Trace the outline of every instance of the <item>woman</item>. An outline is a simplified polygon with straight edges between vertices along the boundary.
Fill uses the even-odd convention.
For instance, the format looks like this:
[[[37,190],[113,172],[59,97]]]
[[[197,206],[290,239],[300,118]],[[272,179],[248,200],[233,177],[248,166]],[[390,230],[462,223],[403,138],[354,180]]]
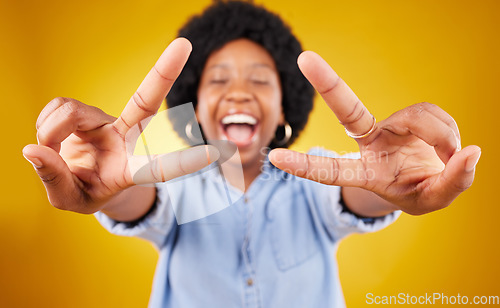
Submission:
[[[186,39],[177,39],[168,47],[127,105],[118,119],[72,99],[58,98],[47,105],[37,121],[39,145],[28,145],[23,152],[43,180],[51,203],[58,208],[83,213],[96,213],[102,224],[117,234],[139,236],[150,240],[161,250],[150,305],[154,307],[197,307],[202,305],[220,307],[260,306],[267,307],[339,307],[344,305],[339,283],[334,253],[340,239],[349,233],[378,230],[393,221],[401,210],[411,214],[423,214],[445,207],[472,184],[480,149],[473,145],[460,150],[460,136],[454,120],[436,105],[420,104],[408,107],[379,122],[374,119],[350,89],[316,53],[304,52],[298,58],[298,66],[304,75],[318,91],[346,129],[346,133],[357,140],[360,147],[360,159],[333,158],[334,154],[326,151],[314,151],[307,155],[280,149],[269,152],[264,149],[291,144],[305,124],[312,102],[312,91],[294,63],[301,50],[300,45],[279,18],[260,7],[240,2],[218,2],[186,25],[179,33],[193,42],[193,52],[188,62],[191,45]],[[209,140],[228,140],[238,145],[243,171],[245,197],[217,213],[189,223],[177,225],[171,204],[173,197],[184,205],[218,203],[225,199],[225,193],[211,171],[202,173],[203,177],[191,177],[169,186],[157,184],[155,188],[135,186],[133,175],[129,170],[126,135],[143,120],[156,112],[167,93],[170,108],[192,100],[204,135]],[[220,154],[208,147],[208,161],[204,151],[189,150],[186,155],[169,156],[169,166],[154,167],[144,181],[155,182],[155,178],[170,179],[196,170],[212,162]],[[181,136],[187,138],[185,124],[173,121]],[[237,179],[229,175],[227,179],[232,185]]]

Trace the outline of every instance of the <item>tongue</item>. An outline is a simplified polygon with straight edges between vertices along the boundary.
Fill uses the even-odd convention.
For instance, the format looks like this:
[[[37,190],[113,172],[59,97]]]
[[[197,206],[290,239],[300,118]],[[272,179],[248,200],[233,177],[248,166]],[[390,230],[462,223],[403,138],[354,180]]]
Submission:
[[[252,133],[252,129],[250,125],[244,124],[231,124],[227,126],[226,131],[227,136],[229,140],[239,143],[248,141],[251,137]]]

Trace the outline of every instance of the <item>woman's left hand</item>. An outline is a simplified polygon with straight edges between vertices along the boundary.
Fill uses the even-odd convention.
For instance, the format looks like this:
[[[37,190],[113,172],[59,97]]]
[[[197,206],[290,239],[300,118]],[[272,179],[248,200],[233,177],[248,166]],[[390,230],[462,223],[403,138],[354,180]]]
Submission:
[[[480,147],[471,146],[461,149],[459,130],[454,119],[438,106],[427,103],[416,104],[396,112],[388,118],[377,123],[375,119],[347,85],[320,56],[308,50],[300,55],[298,62],[301,71],[321,95],[340,121],[356,140],[360,148],[361,158],[357,159],[319,157],[282,149],[273,150],[270,155],[271,162],[279,168],[292,174],[326,184],[362,188],[373,192],[403,211],[412,214],[423,214],[446,207],[461,193],[471,186],[474,178],[475,167],[481,154]]]

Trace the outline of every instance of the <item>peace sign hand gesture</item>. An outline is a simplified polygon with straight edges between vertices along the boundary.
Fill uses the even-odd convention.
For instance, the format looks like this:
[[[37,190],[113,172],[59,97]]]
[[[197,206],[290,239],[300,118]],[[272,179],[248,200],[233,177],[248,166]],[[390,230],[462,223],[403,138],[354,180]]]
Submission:
[[[136,127],[143,120],[155,114],[186,62],[191,51],[191,45],[188,40],[180,38],[173,41],[166,49],[127,104],[121,114],[117,119],[94,107],[89,106],[71,98],[56,98],[43,109],[37,121],[37,133],[38,145],[28,145],[23,150],[23,155],[33,164],[45,187],[51,204],[58,208],[83,213],[93,213],[101,209],[105,203],[119,192],[136,184],[154,183],[167,180],[196,171],[206,166],[219,157],[219,152],[212,146],[201,146],[153,157],[147,168],[142,168],[141,177],[133,177],[129,169],[132,161],[138,161],[142,158],[132,156],[127,151],[134,147],[138,134],[134,131],[135,138],[130,138],[131,129]]]
[[[313,156],[282,149],[273,150],[270,155],[271,162],[280,169],[298,176],[326,184],[350,187],[358,187],[375,193],[399,209],[411,214],[423,214],[446,207],[473,183],[475,167],[481,154],[479,147],[471,146],[461,149],[459,131],[454,119],[438,106],[427,103],[416,104],[399,111],[382,121],[377,123],[375,119],[347,85],[320,56],[313,52],[308,51],[301,54],[298,60],[299,67],[305,76],[312,84],[345,127],[347,133],[357,141],[361,155],[361,159],[328,158]]]

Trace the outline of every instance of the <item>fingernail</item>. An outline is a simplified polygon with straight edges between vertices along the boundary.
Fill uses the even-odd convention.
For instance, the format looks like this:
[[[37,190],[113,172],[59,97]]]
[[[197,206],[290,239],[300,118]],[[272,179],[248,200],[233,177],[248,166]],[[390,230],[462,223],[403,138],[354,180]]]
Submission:
[[[481,151],[478,152],[478,153],[469,157],[466,162],[465,167],[465,171],[467,172],[473,172],[479,160],[481,155]]]
[[[37,158],[30,158],[26,157],[23,153],[24,158],[29,162],[36,168],[39,169],[37,168],[42,168],[43,166],[42,162]]]

